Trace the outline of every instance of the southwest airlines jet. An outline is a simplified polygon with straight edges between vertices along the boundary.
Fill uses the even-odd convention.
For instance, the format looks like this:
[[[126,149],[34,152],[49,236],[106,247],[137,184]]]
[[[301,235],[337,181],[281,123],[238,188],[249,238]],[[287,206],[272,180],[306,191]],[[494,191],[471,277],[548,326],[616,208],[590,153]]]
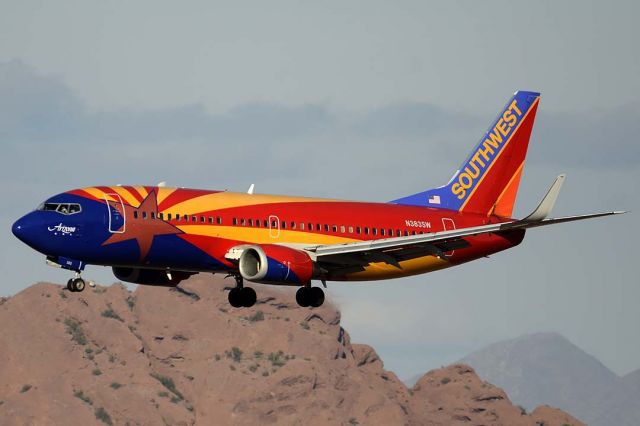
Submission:
[[[524,219],[513,219],[512,214],[540,96],[536,92],[518,91],[509,101],[457,171],[446,185],[384,203],[254,194],[253,187],[246,193],[149,186],[98,186],[72,190],[49,198],[35,210],[15,222],[12,231],[17,238],[46,256],[46,263],[76,272],[66,285],[70,291],[83,291],[85,283],[80,274],[88,264],[111,266],[117,279],[138,284],[175,286],[190,276],[201,272],[224,273],[235,278],[236,285],[227,295],[233,307],[251,307],[256,301],[256,291],[243,282],[297,286],[296,300],[299,305],[317,307],[325,301],[323,289],[311,286],[312,280],[326,281],[360,281],[390,279],[425,273],[469,262],[518,245],[529,228],[622,213],[609,212],[548,219],[565,176],[558,176],[539,206]]]

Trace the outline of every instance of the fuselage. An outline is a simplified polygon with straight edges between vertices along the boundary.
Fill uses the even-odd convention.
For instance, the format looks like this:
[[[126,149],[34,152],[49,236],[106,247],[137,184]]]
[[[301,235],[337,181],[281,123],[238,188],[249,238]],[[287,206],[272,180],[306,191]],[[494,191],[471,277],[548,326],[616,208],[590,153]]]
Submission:
[[[237,273],[238,265],[227,254],[235,247],[250,244],[283,246],[302,250],[310,246],[376,240],[478,226],[508,220],[504,218],[429,207],[274,195],[252,194],[179,188],[136,186],[100,186],[72,190],[49,198],[36,210],[14,223],[13,231],[21,240],[61,265],[76,263],[135,268],[143,268],[195,272],[220,272]],[[384,261],[372,262],[361,270],[336,273],[321,273],[313,278],[341,281],[360,281],[393,278],[429,272],[487,256],[519,244],[525,234],[524,230],[506,233],[477,235],[467,238],[467,247],[446,252],[444,256],[426,255],[399,262],[396,266]]]

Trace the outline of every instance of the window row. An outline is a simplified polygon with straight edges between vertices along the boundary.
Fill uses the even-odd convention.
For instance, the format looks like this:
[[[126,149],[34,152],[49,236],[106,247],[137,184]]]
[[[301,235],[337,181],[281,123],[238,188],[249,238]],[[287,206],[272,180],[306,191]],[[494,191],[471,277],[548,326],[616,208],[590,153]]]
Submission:
[[[157,219],[171,221],[179,221],[197,223],[204,223],[222,225],[222,218],[209,216],[207,217],[203,216],[187,215],[174,214],[170,213],[165,214],[161,212],[156,214],[155,212],[150,212],[134,210],[133,217],[136,219],[140,218],[145,219]]]

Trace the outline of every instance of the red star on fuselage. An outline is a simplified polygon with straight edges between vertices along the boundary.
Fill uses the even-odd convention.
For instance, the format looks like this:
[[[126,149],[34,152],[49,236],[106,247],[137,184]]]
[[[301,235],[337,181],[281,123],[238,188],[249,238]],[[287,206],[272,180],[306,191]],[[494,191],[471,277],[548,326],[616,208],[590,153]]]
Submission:
[[[182,231],[161,219],[158,218],[158,210],[157,197],[155,191],[151,191],[148,195],[137,208],[131,206],[118,203],[110,203],[111,208],[116,208],[125,218],[125,224],[117,231],[120,231],[124,226],[125,232],[119,233],[113,233],[107,240],[102,243],[103,246],[133,239],[137,241],[140,251],[140,262],[145,259],[151,248],[155,236],[162,235],[180,234]],[[125,211],[121,211],[123,206]]]

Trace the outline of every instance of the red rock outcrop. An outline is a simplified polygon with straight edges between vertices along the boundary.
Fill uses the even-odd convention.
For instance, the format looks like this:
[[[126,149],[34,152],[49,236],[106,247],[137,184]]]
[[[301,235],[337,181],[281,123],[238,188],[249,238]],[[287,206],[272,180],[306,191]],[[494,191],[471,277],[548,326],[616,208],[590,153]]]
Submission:
[[[479,379],[470,366],[456,365],[429,372],[410,390],[391,372],[384,370],[382,362],[372,347],[351,343],[348,333],[340,326],[340,313],[328,303],[317,309],[300,308],[295,304],[292,290],[261,286],[257,305],[250,309],[232,309],[226,301],[225,282],[217,278],[198,277],[182,284],[180,289],[143,287],[131,292],[121,285],[88,289],[81,293],[70,293],[58,285],[41,282],[0,303],[0,423],[4,425],[83,425],[96,424],[133,425],[318,424],[443,425],[456,424],[577,426],[583,424],[565,413],[545,406],[528,415],[513,405],[503,391]]]

